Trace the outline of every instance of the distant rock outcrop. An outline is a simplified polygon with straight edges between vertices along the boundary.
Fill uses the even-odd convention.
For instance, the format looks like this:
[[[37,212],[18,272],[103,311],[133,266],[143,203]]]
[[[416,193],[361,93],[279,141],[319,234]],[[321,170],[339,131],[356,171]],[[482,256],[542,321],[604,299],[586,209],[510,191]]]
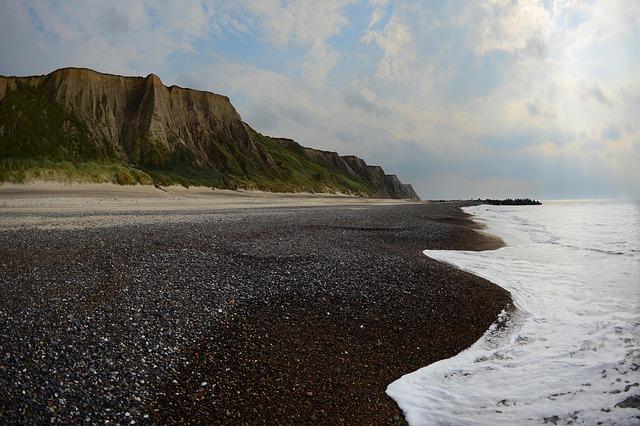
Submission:
[[[226,96],[174,86],[166,87],[155,74],[144,77],[126,77],[100,73],[88,69],[64,68],[44,76],[22,77],[0,77],[0,158],[44,158],[55,161],[117,161],[150,173],[155,178],[178,179],[200,183],[211,179],[211,186],[260,188],[270,190],[340,191],[362,195],[391,198],[418,198],[410,185],[402,184],[395,175],[385,175],[380,167],[368,165],[360,158],[302,147],[293,140],[266,137],[251,129],[242,119]]]

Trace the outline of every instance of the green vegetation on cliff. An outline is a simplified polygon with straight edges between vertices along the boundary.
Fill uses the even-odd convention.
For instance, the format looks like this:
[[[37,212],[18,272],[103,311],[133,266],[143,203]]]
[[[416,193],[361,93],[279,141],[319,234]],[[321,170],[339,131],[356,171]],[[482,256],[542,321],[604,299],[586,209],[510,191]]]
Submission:
[[[165,87],[156,76],[138,77],[124,77],[99,73],[88,69],[66,68],[41,77],[0,77],[0,181],[25,182],[32,180],[53,180],[69,182],[111,182],[119,184],[144,184],[198,186],[232,189],[244,188],[281,192],[339,192],[359,195],[398,198],[416,198],[411,186],[401,184],[397,177],[384,174],[380,167],[372,167],[356,157],[341,157],[337,153],[306,148],[291,140],[270,138],[255,131],[245,124],[226,96],[172,86]]]
[[[189,156],[183,153],[173,153],[161,167],[150,167],[144,164],[137,166],[152,177],[155,182],[161,185],[179,184],[185,186],[206,186],[233,189],[241,188],[265,190],[275,192],[325,192],[329,191],[351,193],[371,196],[373,192],[364,182],[355,180],[345,175],[327,169],[305,157],[303,147],[285,147],[275,142],[270,138],[250,129],[253,139],[262,146],[275,162],[273,166],[260,168],[251,163],[239,152],[236,158],[242,166],[234,169],[226,167],[225,174],[212,167],[200,167],[194,166]]]
[[[132,147],[130,155],[130,164],[123,164],[114,150],[103,149],[105,145],[95,143],[82,120],[64,109],[60,104],[48,100],[41,89],[19,84],[17,89],[8,93],[0,102],[0,181],[25,182],[31,180],[53,180],[71,182],[110,182],[120,184],[148,184],[155,183],[162,185],[204,186],[235,189],[240,187],[280,192],[304,191],[315,192],[339,191],[368,195],[373,193],[366,183],[327,169],[305,157],[304,149],[298,145],[289,147],[283,146],[249,128],[254,140],[262,146],[276,163],[271,167],[256,167],[240,152],[229,153],[218,145],[218,158],[223,158],[221,171],[213,167],[197,166],[192,152],[183,147],[171,152],[163,145],[154,141],[146,135],[140,137]]]
[[[113,183],[123,185],[152,184],[153,180],[148,174],[138,169],[115,163],[81,162],[54,161],[43,159],[11,158],[1,158],[0,163],[0,182],[24,183],[31,181],[48,181],[90,183]]]
[[[272,172],[264,176],[253,176],[259,187],[278,192],[286,192],[291,191],[291,184],[310,192],[326,192],[327,190],[349,192],[364,195],[372,195],[373,191],[362,181],[354,179],[344,174],[326,168],[306,157],[304,148],[297,144],[289,146],[283,146],[270,138],[266,137],[251,129],[252,135],[265,149],[275,162]]]
[[[24,84],[18,84],[18,89],[10,92],[0,101],[0,181],[19,183],[35,180],[49,180],[71,182],[108,182],[126,185],[153,183],[151,178],[140,170],[121,164],[117,158],[115,152],[103,149],[92,140],[84,123],[57,103],[49,101],[43,94],[41,89],[30,87]]]
[[[90,160],[107,161],[115,159],[115,153],[104,149],[93,141],[88,133],[85,123],[71,113],[64,110],[62,106],[47,99],[39,88],[30,87],[24,84],[18,84],[17,90],[10,91],[0,102],[0,158],[16,158],[47,159],[53,161],[85,161]]]

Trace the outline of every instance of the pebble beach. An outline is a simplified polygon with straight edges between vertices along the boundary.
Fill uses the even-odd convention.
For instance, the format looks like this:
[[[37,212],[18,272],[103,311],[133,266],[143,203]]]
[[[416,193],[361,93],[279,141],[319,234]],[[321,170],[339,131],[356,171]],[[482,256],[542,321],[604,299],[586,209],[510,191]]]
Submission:
[[[0,213],[0,420],[4,423],[122,423],[292,424],[297,423],[405,423],[401,410],[385,393],[387,385],[404,374],[457,353],[473,344],[511,303],[510,293],[483,279],[423,256],[423,249],[492,249],[503,243],[483,233],[460,209],[462,203],[390,203],[344,197],[322,198],[285,197],[275,208],[271,199],[250,206],[239,197],[232,203],[198,201],[198,208],[185,201],[160,201],[151,209],[144,201],[131,208],[132,196],[118,208],[107,202],[74,208],[72,201],[60,202],[60,192],[22,193],[14,188],[0,193],[4,203]],[[76,204],[87,198],[87,193],[73,196]],[[95,199],[109,199],[99,192]]]

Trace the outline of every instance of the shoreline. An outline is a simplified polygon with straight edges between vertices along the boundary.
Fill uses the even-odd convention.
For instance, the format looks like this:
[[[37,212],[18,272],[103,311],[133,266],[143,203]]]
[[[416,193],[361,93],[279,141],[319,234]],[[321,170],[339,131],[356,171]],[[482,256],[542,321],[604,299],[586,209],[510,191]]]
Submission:
[[[73,408],[93,420],[177,422],[181,421],[227,423],[300,422],[403,423],[403,417],[395,402],[384,393],[387,385],[403,375],[464,350],[481,337],[502,309],[512,303],[508,292],[483,279],[435,261],[421,253],[426,249],[485,249],[498,247],[502,242],[475,231],[481,227],[460,210],[461,203],[373,203],[362,205],[271,205],[264,200],[260,209],[204,207],[176,222],[176,211],[116,211],[112,222],[128,226],[98,225],[90,221],[74,228],[73,222],[90,216],[86,212],[37,211],[26,225],[0,227],[0,252],[6,261],[0,266],[0,334],[5,354],[0,372],[0,413],[9,420],[48,421],[53,416],[65,421],[76,419]],[[26,213],[0,209],[2,225]],[[56,222],[49,228],[36,226],[47,221]]]
[[[614,424],[629,424],[637,422],[640,396],[637,388],[640,377],[637,364],[627,348],[637,346],[638,289],[636,277],[638,272],[638,240],[623,238],[637,230],[638,208],[637,202],[549,202],[543,210],[528,207],[504,208],[489,206],[475,206],[465,210],[486,225],[485,229],[500,236],[509,245],[500,250],[487,252],[425,251],[426,255],[483,277],[511,292],[515,310],[505,316],[502,326],[491,327],[487,334],[462,353],[404,376],[388,388],[411,421],[421,423],[465,424],[471,422],[482,424],[516,424],[523,419],[538,423]],[[616,212],[621,221],[610,221],[612,212]]]

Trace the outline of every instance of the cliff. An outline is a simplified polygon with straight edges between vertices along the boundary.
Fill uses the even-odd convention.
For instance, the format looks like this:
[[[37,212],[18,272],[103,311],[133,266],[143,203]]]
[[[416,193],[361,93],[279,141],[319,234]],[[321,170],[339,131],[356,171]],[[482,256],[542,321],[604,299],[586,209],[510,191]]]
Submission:
[[[0,77],[0,159],[25,159],[56,162],[75,162],[118,163],[146,174],[159,183],[205,184],[209,186],[231,188],[242,187],[281,191],[346,192],[360,195],[393,198],[418,198],[410,185],[403,185],[395,176],[385,175],[381,168],[369,166],[360,158],[303,147],[291,140],[266,137],[251,129],[242,119],[226,96],[174,86],[166,87],[153,73],[146,77],[126,77],[100,73],[87,69],[65,68],[44,76],[22,77]]]
[[[311,160],[329,169],[337,170],[354,179],[363,180],[368,186],[372,188],[377,196],[385,198],[393,198],[420,199],[410,184],[402,184],[396,175],[386,175],[380,166],[375,166],[367,165],[365,161],[355,156],[340,156],[336,152],[326,151],[303,147],[291,139],[273,138],[273,140],[291,149],[295,149],[296,145],[303,151],[305,156]]]

